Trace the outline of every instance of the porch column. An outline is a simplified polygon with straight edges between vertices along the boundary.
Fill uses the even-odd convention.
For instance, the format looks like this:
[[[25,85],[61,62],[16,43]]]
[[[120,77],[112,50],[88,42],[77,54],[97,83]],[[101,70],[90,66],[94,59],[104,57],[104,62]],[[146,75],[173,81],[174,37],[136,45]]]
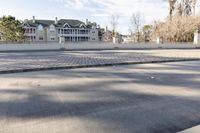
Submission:
[[[194,36],[194,44],[200,47],[200,29],[199,29],[195,31]]]

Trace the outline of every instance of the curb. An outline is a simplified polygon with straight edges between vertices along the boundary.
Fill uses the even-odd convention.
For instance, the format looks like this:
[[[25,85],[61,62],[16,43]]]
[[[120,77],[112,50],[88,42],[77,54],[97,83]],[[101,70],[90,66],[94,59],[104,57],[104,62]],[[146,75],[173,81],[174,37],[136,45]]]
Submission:
[[[124,62],[120,63],[102,64],[88,65],[72,66],[68,66],[52,67],[40,68],[24,69],[14,70],[10,70],[0,71],[0,74],[9,74],[18,73],[33,72],[42,71],[55,70],[70,69],[87,68],[102,67],[106,67],[120,65],[130,65],[143,64],[160,63],[164,63],[177,62],[194,61],[200,61],[200,59],[196,58],[192,58],[194,59],[175,59],[177,60],[173,59],[169,60],[153,61],[137,62]]]
[[[58,52],[62,51],[61,52],[65,51],[69,52],[67,51],[99,51],[114,50],[187,50],[185,49],[190,50],[200,49],[200,47],[188,48],[167,48],[163,47],[153,48],[121,48],[115,47],[117,48],[108,48],[96,49],[98,48],[91,49],[93,48],[89,49],[69,49],[71,48],[67,49],[56,49],[52,50],[54,49],[38,50],[7,50],[3,51],[5,50],[0,50],[0,53],[14,53],[19,52],[17,53],[24,52]]]

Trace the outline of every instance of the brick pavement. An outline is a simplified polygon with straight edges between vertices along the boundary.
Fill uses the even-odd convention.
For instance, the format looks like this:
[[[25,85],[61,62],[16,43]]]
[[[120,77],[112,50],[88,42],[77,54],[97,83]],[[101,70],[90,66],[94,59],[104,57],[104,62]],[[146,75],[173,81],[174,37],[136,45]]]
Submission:
[[[186,55],[188,56],[183,56],[183,53],[190,53],[184,50],[181,52],[179,50],[179,54],[175,54],[171,51],[170,50],[166,51],[149,51],[151,52],[145,51],[118,51],[77,51],[71,52],[67,51],[45,52],[29,52],[7,53],[0,53],[0,73],[10,73],[26,71],[33,71],[53,69],[70,68],[76,68],[85,67],[113,65],[126,64],[148,63],[155,62],[163,62],[178,61],[193,60],[200,59],[200,56],[196,55],[195,56],[191,56],[191,54]]]

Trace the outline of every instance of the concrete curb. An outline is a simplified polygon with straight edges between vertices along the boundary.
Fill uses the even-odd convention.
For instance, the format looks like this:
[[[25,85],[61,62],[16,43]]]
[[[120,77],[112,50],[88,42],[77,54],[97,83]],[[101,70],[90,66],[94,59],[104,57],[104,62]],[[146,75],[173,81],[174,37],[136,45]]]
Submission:
[[[130,65],[143,64],[160,63],[165,63],[176,62],[193,61],[200,61],[200,59],[196,58],[192,58],[194,59],[171,59],[167,60],[153,61],[136,62],[128,62],[116,63],[98,64],[92,65],[88,65],[72,66],[66,66],[54,67],[38,68],[26,69],[10,70],[0,71],[0,74],[6,74],[19,73],[32,72],[43,71],[54,70],[71,69],[86,68],[103,67],[113,66],[120,65]]]
[[[23,52],[57,52],[62,51],[60,52],[65,51],[98,51],[113,50],[184,50],[186,49],[191,50],[200,49],[200,47],[188,48],[168,48],[161,47],[157,48],[109,48],[95,49],[96,48],[92,49],[62,49],[48,50],[50,49],[42,50],[10,50],[4,51],[0,50],[0,53],[13,53],[20,52],[18,53]]]
[[[180,133],[199,133],[200,129],[200,125],[190,128],[183,130],[185,131],[177,132]]]

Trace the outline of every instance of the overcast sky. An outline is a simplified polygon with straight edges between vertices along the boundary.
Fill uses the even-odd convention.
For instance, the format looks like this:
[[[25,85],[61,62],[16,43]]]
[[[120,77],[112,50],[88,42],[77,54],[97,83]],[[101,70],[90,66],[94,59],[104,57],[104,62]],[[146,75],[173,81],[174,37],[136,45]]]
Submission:
[[[145,17],[145,23],[152,23],[154,19],[158,20],[162,20],[167,17],[168,11],[168,5],[167,0],[1,0],[0,7],[0,16],[7,15],[12,15],[22,20],[27,19],[31,19],[33,15],[38,19],[54,19],[55,17],[69,19],[79,19],[83,21],[87,18],[91,21],[95,21],[103,27],[110,26],[110,19],[109,19],[112,14],[117,14],[120,16],[119,21],[118,31],[124,34],[128,33],[128,29],[130,24],[130,17],[133,13],[138,12],[142,12]]]

